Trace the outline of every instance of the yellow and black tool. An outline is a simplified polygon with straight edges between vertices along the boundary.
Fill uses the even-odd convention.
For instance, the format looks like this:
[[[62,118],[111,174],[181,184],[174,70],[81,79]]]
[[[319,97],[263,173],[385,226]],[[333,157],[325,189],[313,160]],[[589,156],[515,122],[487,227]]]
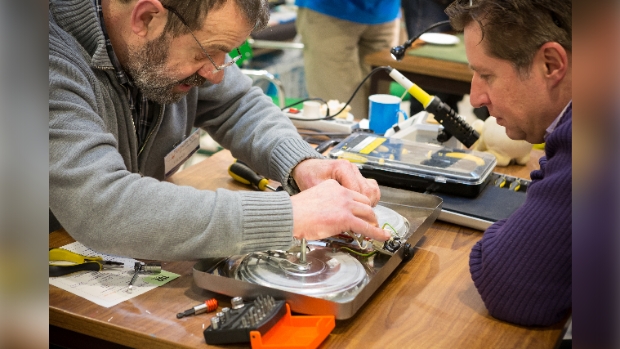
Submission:
[[[269,180],[263,176],[253,171],[249,166],[244,163],[237,160],[229,167],[228,171],[229,175],[235,180],[244,184],[251,185],[262,191],[269,189],[273,191],[280,191],[280,188],[275,188],[268,184]]]
[[[125,265],[121,262],[107,261],[100,257],[84,256],[65,249],[57,248],[53,248],[49,250],[49,276],[52,277],[61,276],[80,271],[100,271],[105,268],[121,268]],[[73,264],[57,263],[52,263],[55,262],[68,262]]]

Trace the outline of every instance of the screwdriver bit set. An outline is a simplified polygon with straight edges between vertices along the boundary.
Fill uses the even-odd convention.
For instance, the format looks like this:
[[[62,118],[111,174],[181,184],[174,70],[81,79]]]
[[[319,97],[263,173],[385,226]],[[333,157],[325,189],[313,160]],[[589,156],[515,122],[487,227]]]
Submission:
[[[286,313],[285,301],[281,300],[276,300],[270,296],[261,296],[257,297],[254,301],[245,303],[238,298],[235,302],[232,302],[232,309],[227,307],[223,308],[215,316],[211,318],[211,325],[203,331],[205,340],[207,344],[222,344],[231,343],[250,342],[250,332],[257,331],[263,335],[269,331]]]

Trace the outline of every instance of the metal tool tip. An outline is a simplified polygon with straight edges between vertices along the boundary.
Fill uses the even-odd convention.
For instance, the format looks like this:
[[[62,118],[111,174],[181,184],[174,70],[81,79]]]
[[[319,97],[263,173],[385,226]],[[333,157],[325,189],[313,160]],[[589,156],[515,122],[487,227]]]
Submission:
[[[177,313],[176,317],[179,319],[183,317],[184,317],[184,313]]]

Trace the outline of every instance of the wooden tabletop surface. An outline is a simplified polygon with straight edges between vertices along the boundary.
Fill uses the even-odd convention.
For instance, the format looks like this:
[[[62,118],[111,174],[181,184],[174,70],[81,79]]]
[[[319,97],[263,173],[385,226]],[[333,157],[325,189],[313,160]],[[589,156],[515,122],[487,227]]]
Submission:
[[[470,83],[473,75],[467,64],[451,61],[405,54],[400,62],[391,57],[390,49],[386,49],[365,56],[364,61],[368,64],[374,67],[388,65],[400,71],[422,74],[444,78]]]
[[[408,79],[425,90],[435,93],[441,92],[459,95],[470,94],[471,82],[473,74],[468,65],[463,63],[405,54],[402,60],[398,61],[392,58],[389,48],[365,56],[364,61],[373,68],[381,66],[390,66],[400,72]],[[386,71],[378,71],[371,76],[370,83],[370,94],[383,93],[389,93],[389,85],[393,80]]]
[[[468,256],[472,246],[482,237],[482,232],[437,221],[426,233],[418,245],[412,260],[400,265],[351,320],[337,321],[336,327],[319,348],[553,348],[562,334],[563,324],[545,328],[531,328],[513,325],[490,317],[471,280],[468,268]],[[193,283],[192,272],[193,261],[163,263],[163,269],[182,275],[165,285],[109,308],[102,307],[54,286],[49,285],[49,320],[51,325],[132,347],[151,348],[208,348],[201,331],[209,325],[213,313],[177,319],[176,314],[213,297],[218,299],[220,306],[230,306],[230,299],[199,288]],[[203,189],[227,188],[234,190],[248,190],[245,186],[232,180],[226,170],[233,160],[228,150],[221,152],[173,176],[171,182]],[[536,168],[542,152],[535,150],[528,166],[509,166],[495,171],[529,179],[529,172]],[[67,233],[59,231],[49,235],[49,247],[58,247],[74,241]],[[221,346],[225,348],[249,348],[247,344]]]

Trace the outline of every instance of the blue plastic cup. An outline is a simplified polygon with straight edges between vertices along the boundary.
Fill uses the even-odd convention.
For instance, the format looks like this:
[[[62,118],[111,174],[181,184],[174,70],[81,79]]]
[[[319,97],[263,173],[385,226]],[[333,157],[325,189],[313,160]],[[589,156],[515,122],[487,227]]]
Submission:
[[[377,134],[383,135],[389,128],[398,123],[400,114],[402,114],[404,118],[407,118],[407,113],[400,109],[401,99],[396,96],[385,94],[376,94],[369,96],[369,128]]]

